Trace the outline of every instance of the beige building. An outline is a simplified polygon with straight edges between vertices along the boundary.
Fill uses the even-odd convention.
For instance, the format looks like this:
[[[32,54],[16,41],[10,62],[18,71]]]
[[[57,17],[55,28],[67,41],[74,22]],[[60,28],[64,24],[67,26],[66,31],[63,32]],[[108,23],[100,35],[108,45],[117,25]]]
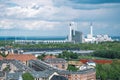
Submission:
[[[66,60],[61,58],[50,58],[52,59],[48,59],[44,60],[44,61],[52,66],[62,70],[66,70],[68,66],[68,64]]]
[[[61,75],[66,77],[67,78],[69,79],[67,80],[96,80],[96,74],[95,69],[88,69],[84,70],[75,72],[71,71],[63,71],[59,73]]]
[[[52,72],[52,75],[55,71],[59,76],[63,76],[67,79],[64,80],[68,79],[66,80],[96,80],[96,73],[95,69],[88,69],[80,71],[74,71],[76,72],[65,70],[61,70],[57,68],[55,68],[49,65],[42,61],[38,60],[30,60],[30,62],[29,67],[33,68],[35,70],[40,74],[37,76],[37,72],[35,76],[39,78],[39,80],[40,80],[39,76],[40,78],[42,74],[44,77],[46,74],[46,77],[49,73],[49,76]],[[57,79],[49,79],[52,80],[59,80]],[[36,80],[38,80],[37,78]],[[62,80],[61,78],[60,80]]]

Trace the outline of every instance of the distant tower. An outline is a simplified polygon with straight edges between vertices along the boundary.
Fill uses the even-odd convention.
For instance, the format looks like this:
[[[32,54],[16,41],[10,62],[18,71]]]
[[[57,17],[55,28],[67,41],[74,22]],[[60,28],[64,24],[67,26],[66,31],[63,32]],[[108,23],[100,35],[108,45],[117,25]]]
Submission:
[[[93,28],[92,23],[91,21],[90,28],[90,34],[92,38],[93,36]]]
[[[69,26],[70,30],[69,28],[69,40],[71,43],[72,39],[72,24],[70,22]]]

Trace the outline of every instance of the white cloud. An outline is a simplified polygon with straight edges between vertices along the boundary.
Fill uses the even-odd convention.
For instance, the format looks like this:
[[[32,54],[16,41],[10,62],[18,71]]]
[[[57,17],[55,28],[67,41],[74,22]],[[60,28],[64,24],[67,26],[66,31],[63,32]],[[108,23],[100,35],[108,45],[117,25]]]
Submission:
[[[51,0],[11,0],[12,2],[17,4],[23,7],[26,7],[31,8],[35,6],[37,7],[37,5],[40,6],[49,5],[53,5],[53,1]]]
[[[8,20],[3,20],[1,21],[0,22],[0,28],[3,29],[10,29],[15,28],[11,25],[14,24]]]
[[[29,21],[25,21],[27,20],[22,21],[16,20],[1,20],[0,23],[0,28],[3,29],[18,29],[31,30],[46,30],[44,29],[52,30],[56,28],[54,27],[57,27],[60,23],[59,22],[55,22],[41,21],[31,21],[33,20]]]
[[[52,30],[59,29],[61,28],[57,28],[62,26],[64,28],[60,30],[64,30],[65,29],[64,27],[68,27],[68,25],[66,25],[66,23],[72,21],[81,22],[83,23],[79,24],[81,26],[82,30],[88,28],[86,27],[89,23],[87,22],[95,21],[93,22],[98,22],[96,26],[96,28],[101,26],[104,25],[104,28],[109,26],[110,22],[114,22],[113,23],[117,21],[119,22],[120,20],[119,14],[120,10],[119,11],[120,5],[119,3],[115,3],[95,4],[85,4],[73,3],[68,0],[5,0],[5,4],[4,2],[4,0],[2,6],[0,3],[0,28],[3,29],[13,29],[38,30]],[[115,24],[119,29],[119,25],[117,25],[118,23]],[[103,22],[107,22],[106,24]],[[11,5],[16,4],[13,6]],[[10,3],[11,6],[9,6]],[[9,4],[7,4],[8,2]]]
[[[9,12],[5,14],[8,16],[12,16],[18,18],[23,18],[30,17],[34,17],[37,13],[38,15],[38,10],[36,10],[28,8],[24,8],[17,6],[18,7],[7,8],[6,12],[7,11]]]
[[[44,29],[53,30],[59,23],[58,22],[54,22],[40,21],[33,21],[29,22],[25,22],[24,25],[26,29],[33,30],[46,30]]]
[[[12,3],[15,3],[20,6],[8,7],[7,6],[5,10],[4,13],[1,13],[1,16],[5,14],[9,19],[9,17],[11,18],[15,18],[26,19],[26,18],[30,19],[32,18],[42,20],[52,20],[56,21],[54,20],[60,21],[62,20],[63,21],[79,19],[84,20],[88,20],[93,18],[94,19],[109,18],[110,16],[116,14],[113,12],[119,11],[120,4],[97,4],[99,5],[95,4],[94,5],[90,4],[80,4],[70,3],[70,1],[63,1],[65,0],[60,1],[52,0],[35,0],[37,1],[31,0],[12,0],[11,4]],[[74,8],[74,6],[77,6],[78,4],[79,9]],[[58,4],[59,5],[60,2],[61,6],[58,7],[57,5],[54,4]],[[83,8],[92,8],[90,9],[81,9]],[[70,5],[65,5],[67,4],[64,4],[68,2],[69,4]]]

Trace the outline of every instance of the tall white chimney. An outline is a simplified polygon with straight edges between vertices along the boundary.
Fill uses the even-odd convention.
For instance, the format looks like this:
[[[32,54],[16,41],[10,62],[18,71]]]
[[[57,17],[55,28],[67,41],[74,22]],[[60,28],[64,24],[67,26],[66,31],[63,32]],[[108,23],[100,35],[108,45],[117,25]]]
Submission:
[[[70,30],[69,28],[69,40],[71,43],[72,39],[72,24],[70,22],[69,26]]]
[[[93,36],[93,27],[91,22],[90,27],[90,34],[92,38]]]

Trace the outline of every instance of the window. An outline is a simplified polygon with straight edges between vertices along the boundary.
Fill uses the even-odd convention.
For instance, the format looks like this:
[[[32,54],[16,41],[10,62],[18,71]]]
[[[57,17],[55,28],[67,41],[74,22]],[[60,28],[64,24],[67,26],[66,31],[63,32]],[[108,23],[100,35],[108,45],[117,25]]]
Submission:
[[[58,65],[55,66],[58,67]]]
[[[62,68],[65,68],[65,66],[66,65],[62,64]]]

